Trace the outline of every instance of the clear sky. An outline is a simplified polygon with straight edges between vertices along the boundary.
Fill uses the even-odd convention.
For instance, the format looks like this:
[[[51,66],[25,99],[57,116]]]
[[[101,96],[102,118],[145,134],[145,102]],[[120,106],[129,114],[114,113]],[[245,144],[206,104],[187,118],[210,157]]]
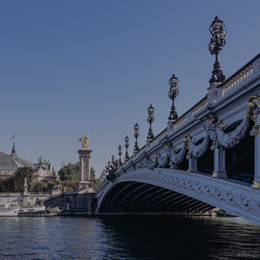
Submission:
[[[136,122],[140,125],[139,146],[144,144],[148,133],[147,108],[151,103],[155,108],[155,120],[153,127],[155,135],[164,129],[167,123],[171,104],[168,94],[169,88],[168,81],[173,72],[179,79],[180,94],[177,98],[176,105],[179,115],[182,114],[204,96],[209,85],[214,58],[207,49],[210,39],[209,26],[216,15],[225,22],[227,33],[227,42],[219,58],[227,78],[260,52],[260,0],[242,0],[169,1],[165,0],[99,0],[95,1],[81,0],[43,0],[0,0],[0,93],[1,123],[0,150],[9,154],[12,147],[11,135],[15,134],[18,155],[36,162],[40,155],[54,163],[56,172],[60,169],[62,161],[69,162],[78,162],[77,149],[81,147],[77,141],[81,136],[90,134],[89,146],[93,149],[91,162],[98,176],[113,154],[117,156],[117,146],[124,143],[125,134],[130,136],[130,155],[134,147],[133,127]]]

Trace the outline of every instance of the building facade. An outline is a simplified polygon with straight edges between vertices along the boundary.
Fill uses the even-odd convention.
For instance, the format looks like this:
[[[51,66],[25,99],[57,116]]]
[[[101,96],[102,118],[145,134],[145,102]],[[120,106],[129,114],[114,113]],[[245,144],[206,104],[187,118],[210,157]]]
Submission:
[[[40,165],[37,163],[32,163],[32,161],[26,159],[21,157],[17,156],[15,145],[15,143],[14,142],[12,150],[11,155],[5,154],[4,152],[0,151],[0,180],[7,179],[13,176],[18,169],[18,168],[28,166],[26,167],[31,167],[35,172],[34,171],[35,181],[37,182],[41,181],[45,183],[49,183],[57,179],[59,177],[58,176],[54,170],[54,168],[52,164],[44,165]]]

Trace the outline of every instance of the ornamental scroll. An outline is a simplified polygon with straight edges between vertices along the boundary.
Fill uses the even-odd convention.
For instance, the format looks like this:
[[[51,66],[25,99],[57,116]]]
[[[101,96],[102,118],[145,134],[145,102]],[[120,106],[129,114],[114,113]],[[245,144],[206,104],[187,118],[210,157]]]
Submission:
[[[196,145],[196,139],[194,139],[190,138],[189,147],[189,156],[188,154],[187,159],[192,158],[198,158],[202,156],[207,150],[210,142],[210,138],[208,134],[206,134],[206,135],[201,143],[202,144]]]
[[[171,145],[167,143],[165,144],[166,146],[164,149],[164,155],[159,154],[158,159],[158,168],[165,168],[169,166],[169,156],[171,148]]]
[[[173,169],[174,165],[179,165],[185,158],[186,153],[189,149],[188,143],[191,137],[187,134],[184,139],[184,143],[182,148],[179,151],[169,143],[165,143],[165,147],[162,153],[164,155],[162,155],[158,152],[154,158],[150,158],[146,155],[140,166],[140,167],[149,168],[147,169],[162,168],[167,168],[169,167]]]
[[[250,132],[250,135],[255,137],[260,133],[259,128],[260,110],[260,96],[259,98],[256,94],[249,99],[248,107],[248,111],[250,119],[254,122],[254,126],[252,128]]]
[[[230,148],[238,145],[240,141],[244,138],[249,128],[251,119],[255,123],[250,133],[251,136],[255,136],[260,133],[259,128],[259,124],[256,123],[259,118],[260,106],[260,97],[256,96],[252,96],[249,100],[246,113],[242,121],[235,129],[236,130],[229,132],[231,133],[226,133],[222,130],[227,126],[221,122],[217,122],[217,120],[213,117],[208,116],[204,118],[205,123],[204,124],[206,131],[212,141],[211,149],[213,150],[219,147]]]
[[[157,167],[157,160],[156,156],[155,158],[150,158],[147,156],[145,156],[144,160],[142,162],[142,166],[145,168],[149,169],[153,169]]]
[[[171,168],[175,165],[179,165],[185,158],[186,152],[190,151],[189,150],[189,148],[188,144],[191,137],[189,136],[191,135],[186,135],[184,139],[184,144],[182,148],[177,152],[176,153],[176,148],[170,150],[169,155]]]
[[[209,119],[211,118],[208,117],[204,119],[205,121],[204,125],[206,130],[206,132],[209,136],[212,142],[212,144],[211,149],[214,150],[219,147],[230,148],[235,146],[239,144],[239,143],[244,137],[249,127],[250,123],[250,119],[246,116],[242,121],[235,129],[235,130],[229,133],[224,133],[224,129],[226,125],[222,126],[221,127],[219,123],[215,123],[217,122]]]

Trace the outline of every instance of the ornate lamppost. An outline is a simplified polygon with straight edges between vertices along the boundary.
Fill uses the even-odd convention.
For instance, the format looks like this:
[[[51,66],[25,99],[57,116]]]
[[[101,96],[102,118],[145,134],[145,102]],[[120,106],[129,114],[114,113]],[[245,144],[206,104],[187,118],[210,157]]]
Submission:
[[[215,19],[210,26],[209,30],[212,35],[212,37],[209,44],[209,50],[213,56],[214,53],[215,55],[215,59],[214,68],[212,72],[212,76],[209,82],[210,84],[219,83],[219,84],[225,81],[225,76],[221,67],[219,60],[219,56],[220,52],[225,45],[226,41],[226,31],[224,28],[224,22],[221,20],[216,16]]]
[[[147,141],[151,141],[154,137],[152,129],[152,124],[155,119],[154,112],[154,107],[151,105],[153,104],[151,104],[148,109],[147,112],[148,110],[148,116],[147,121],[150,125],[148,134],[147,139]]]
[[[173,74],[169,81],[170,89],[168,95],[168,97],[172,100],[172,104],[170,114],[168,118],[169,120],[169,122],[175,122],[178,118],[178,117],[175,105],[174,106],[174,101],[178,95],[179,93],[178,78]]]
[[[118,149],[119,161],[119,165],[122,165],[121,154],[122,156],[122,146],[120,145],[119,144]]]
[[[136,123],[134,126],[134,131],[135,129],[134,136],[136,140],[135,143],[134,151],[132,152],[137,153],[139,149],[139,148],[138,144],[137,139],[139,136],[139,125]]]
[[[107,165],[105,168],[106,174],[107,176],[109,173],[109,168],[111,168]]]
[[[125,143],[126,151],[125,156],[125,160],[126,162],[129,158],[128,152],[129,142],[129,138],[127,135],[125,138]]]
[[[117,168],[121,165],[119,165],[119,161],[116,159],[114,163],[116,169],[119,169]]]
[[[112,159],[112,163],[111,166],[113,171],[116,171],[118,166],[118,160],[115,160],[115,156],[113,154],[111,158]]]

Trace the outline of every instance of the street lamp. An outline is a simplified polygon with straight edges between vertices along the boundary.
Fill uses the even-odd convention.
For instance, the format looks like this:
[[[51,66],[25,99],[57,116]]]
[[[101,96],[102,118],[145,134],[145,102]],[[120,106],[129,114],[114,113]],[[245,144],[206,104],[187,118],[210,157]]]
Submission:
[[[117,161],[116,159],[115,161],[115,157],[113,154],[111,158],[112,164],[111,162],[111,167],[113,171],[116,171],[118,166]]]
[[[152,129],[152,124],[155,119],[154,112],[154,107],[151,105],[153,104],[151,104],[148,109],[147,112],[148,110],[148,116],[147,121],[150,125],[148,134],[147,139],[147,141],[151,141],[154,137]]]
[[[128,152],[129,142],[129,138],[127,135],[125,138],[125,143],[126,151],[125,156],[125,160],[126,162],[129,158]]]
[[[110,168],[108,164],[105,168],[105,170],[107,173],[108,175],[109,171]]]
[[[226,78],[221,67],[219,60],[219,56],[220,52],[225,45],[226,41],[226,35],[227,31],[224,28],[224,22],[221,20],[216,16],[215,19],[210,26],[209,30],[212,35],[212,37],[209,44],[209,50],[213,56],[214,53],[215,55],[215,59],[214,68],[212,72],[212,76],[209,82],[211,84],[216,83],[220,83],[224,82]]]
[[[134,131],[135,129],[134,136],[136,140],[134,150],[133,152],[136,153],[138,152],[139,148],[138,144],[137,139],[139,136],[139,125],[136,123],[134,126]]]
[[[173,74],[169,81],[170,89],[168,95],[168,97],[172,100],[172,104],[170,114],[168,118],[170,122],[175,122],[178,118],[178,117],[175,105],[174,106],[174,101],[178,95],[179,93],[178,78]]]
[[[113,154],[111,158],[112,166],[114,164],[115,160],[115,156]]]
[[[118,149],[119,161],[119,165],[122,165],[121,154],[122,156],[122,146],[120,145],[119,144]]]

